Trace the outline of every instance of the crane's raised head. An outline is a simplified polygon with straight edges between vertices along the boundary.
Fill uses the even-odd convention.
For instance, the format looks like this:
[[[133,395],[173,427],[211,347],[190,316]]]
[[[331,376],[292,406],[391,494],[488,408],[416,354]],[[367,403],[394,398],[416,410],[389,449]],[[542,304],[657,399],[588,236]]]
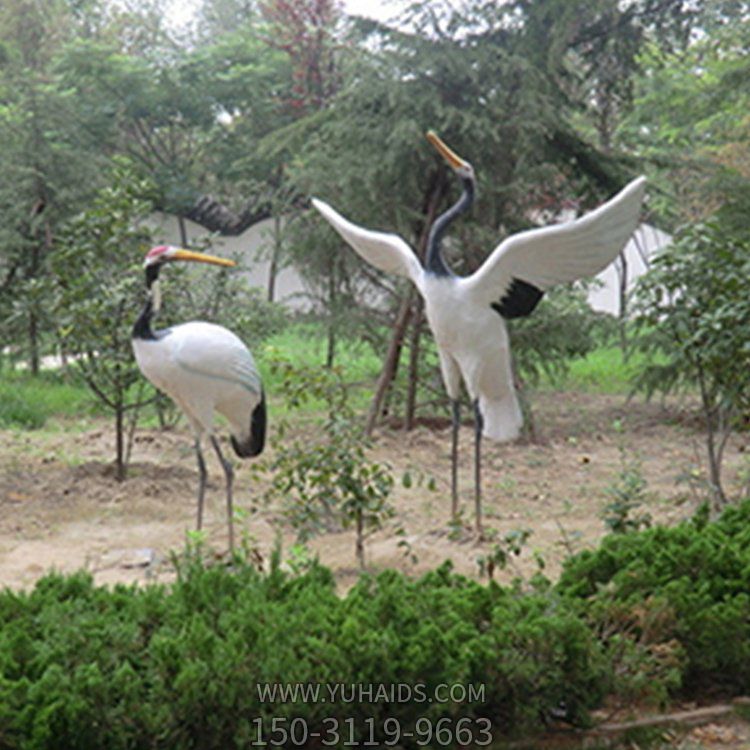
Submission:
[[[455,171],[459,177],[474,180],[475,178],[474,170],[471,164],[457,155],[449,146],[446,145],[434,131],[431,130],[426,133],[427,138],[433,146]]]
[[[144,266],[147,268],[154,266],[173,261],[185,261],[206,263],[223,266],[235,266],[236,262],[232,260],[221,258],[207,254],[166,245],[161,245],[151,248],[147,253],[144,260]]]

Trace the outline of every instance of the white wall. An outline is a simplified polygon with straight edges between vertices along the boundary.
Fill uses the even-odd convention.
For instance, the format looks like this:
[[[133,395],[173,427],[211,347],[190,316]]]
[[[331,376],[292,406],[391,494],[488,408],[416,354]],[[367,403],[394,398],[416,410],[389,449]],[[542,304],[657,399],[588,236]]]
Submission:
[[[657,250],[669,243],[672,237],[650,225],[642,224],[636,231],[633,237],[626,246],[625,253],[627,264],[628,291],[632,291],[636,281],[647,269],[646,261],[653,256]],[[618,316],[620,312],[619,293],[620,279],[618,259],[596,277],[603,284],[600,288],[592,290],[587,297],[593,309]]]
[[[273,225],[273,219],[266,219],[254,225],[241,235],[236,237],[215,236],[212,241],[215,252],[232,258],[236,253],[244,259],[242,270],[251,284],[265,292],[268,286]],[[658,249],[670,241],[669,235],[647,224],[642,224],[625,248],[628,267],[628,290],[632,290],[636,279],[646,271],[646,262]],[[589,293],[589,303],[596,310],[619,316],[619,264],[617,260],[596,277],[603,284]],[[311,306],[305,295],[302,281],[294,268],[284,268],[276,277],[275,300],[296,309],[307,309]],[[181,244],[179,226],[176,217],[162,213],[154,213],[149,222],[153,230],[157,243],[172,244]],[[204,228],[186,219],[187,240],[191,243],[209,234]]]
[[[251,285],[263,291],[264,297],[268,288],[270,264],[270,252],[273,236],[273,218],[258,222],[241,235],[229,237],[212,235],[206,229],[191,221],[185,220],[187,239],[188,243],[193,244],[200,238],[211,236],[213,251],[225,257],[239,256],[241,260],[241,271],[247,278]],[[293,268],[285,268],[277,274],[275,288],[275,300],[297,309],[308,308],[309,303],[304,295],[304,288],[300,277]],[[157,244],[181,245],[182,241],[177,217],[167,214],[158,212],[153,214],[148,222]]]

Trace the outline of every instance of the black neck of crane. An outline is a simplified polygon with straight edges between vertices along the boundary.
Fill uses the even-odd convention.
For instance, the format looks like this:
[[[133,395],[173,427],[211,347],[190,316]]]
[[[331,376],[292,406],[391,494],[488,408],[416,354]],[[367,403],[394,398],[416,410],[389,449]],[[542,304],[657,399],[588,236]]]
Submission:
[[[430,230],[427,243],[426,271],[430,273],[442,277],[454,275],[448,267],[443,257],[441,244],[443,235],[451,223],[458,217],[470,209],[474,201],[475,193],[475,186],[474,179],[470,177],[461,177],[463,191],[458,201],[435,220]]]
[[[146,284],[148,291],[148,297],[141,312],[134,325],[132,333],[133,338],[142,339],[157,339],[151,327],[153,315],[153,301],[151,291],[152,284],[158,279],[161,264],[157,264],[146,267]]]

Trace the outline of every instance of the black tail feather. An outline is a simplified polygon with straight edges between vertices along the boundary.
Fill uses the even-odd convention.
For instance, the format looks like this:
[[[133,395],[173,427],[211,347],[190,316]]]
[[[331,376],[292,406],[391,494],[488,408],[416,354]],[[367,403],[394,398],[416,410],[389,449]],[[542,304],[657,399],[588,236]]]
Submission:
[[[265,441],[267,418],[265,395],[262,391],[260,401],[252,411],[250,423],[250,434],[247,440],[242,442],[238,441],[234,436],[231,436],[231,442],[236,454],[240,457],[245,458],[257,456],[261,453],[264,447]]]

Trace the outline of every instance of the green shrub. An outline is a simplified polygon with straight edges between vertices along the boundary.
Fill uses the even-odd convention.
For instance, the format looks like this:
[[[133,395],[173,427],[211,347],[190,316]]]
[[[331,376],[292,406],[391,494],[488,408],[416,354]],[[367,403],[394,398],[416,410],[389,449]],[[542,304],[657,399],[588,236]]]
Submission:
[[[586,611],[589,621],[597,625],[608,623],[609,632],[624,632],[653,646],[670,644],[684,655],[685,664],[681,679],[683,689],[695,691],[711,688],[736,693],[750,691],[750,500],[729,508],[714,522],[708,523],[705,512],[672,528],[658,527],[636,533],[614,534],[605,538],[598,550],[583,553],[568,560],[557,589],[561,594],[581,601],[581,611]],[[671,611],[671,616],[661,618],[658,627],[651,626],[645,636],[643,623],[649,620],[648,613]]]
[[[194,556],[182,563],[178,581],[172,586],[96,588],[88,575],[47,576],[27,595],[7,591],[0,595],[0,745],[31,748],[225,748],[249,746],[256,738],[256,720],[262,719],[267,732],[273,718],[304,719],[308,732],[325,731],[327,719],[350,720],[360,742],[366,740],[368,718],[379,731],[388,716],[399,720],[403,732],[423,721],[491,718],[495,737],[533,730],[564,700],[572,719],[581,721],[602,696],[602,655],[587,626],[552,593],[526,593],[493,585],[487,587],[453,574],[448,565],[416,582],[395,571],[364,578],[343,598],[337,595],[330,572],[314,565],[300,577],[282,572],[277,563],[267,575],[239,562],[232,569],[204,567]],[[422,686],[428,697],[440,685],[484,686],[484,696],[475,702],[388,702],[378,699],[351,700],[353,686]],[[336,701],[263,702],[255,686],[335,683],[347,687]]]
[[[381,743],[387,717],[399,722],[402,733],[448,722],[491,720],[495,740],[534,732],[559,715],[580,726],[608,693],[627,700],[664,699],[679,689],[738,693],[750,690],[750,500],[710,523],[704,513],[671,529],[656,528],[607,536],[598,550],[571,557],[557,585],[528,589],[481,584],[453,573],[448,563],[416,581],[394,570],[365,576],[344,596],[338,596],[331,572],[311,562],[300,575],[285,572],[276,553],[266,574],[236,558],[231,569],[207,566],[192,548],[178,562],[178,576],[174,585],[99,588],[87,574],[46,576],[30,593],[0,592],[0,746],[31,748],[227,748],[252,746],[261,721],[267,740],[273,719],[303,721],[308,734],[325,733],[334,719],[354,733],[341,739],[365,743],[372,728]],[[319,700],[302,697],[272,700],[262,697],[257,686],[320,689]],[[444,684],[483,689],[468,700],[420,701]],[[384,700],[378,692],[380,686],[412,689],[411,700]],[[424,737],[414,736],[400,746],[413,747]],[[327,694],[325,684],[340,686],[336,695]],[[312,739],[294,746],[316,746]]]
[[[365,540],[370,533],[381,528],[386,520],[394,515],[394,509],[388,501],[394,482],[390,466],[372,461],[366,454],[367,442],[349,401],[349,389],[339,369],[296,365],[287,358],[278,357],[271,360],[271,371],[279,378],[278,391],[291,408],[304,407],[315,399],[326,405],[326,416],[319,421],[314,439],[309,436],[285,441],[280,445],[270,466],[274,477],[265,498],[280,500],[286,517],[297,532],[299,542],[304,542],[312,536],[335,527],[353,528],[355,532],[355,556],[361,569],[365,569]],[[285,436],[288,426],[282,417],[277,428],[280,437]]]

